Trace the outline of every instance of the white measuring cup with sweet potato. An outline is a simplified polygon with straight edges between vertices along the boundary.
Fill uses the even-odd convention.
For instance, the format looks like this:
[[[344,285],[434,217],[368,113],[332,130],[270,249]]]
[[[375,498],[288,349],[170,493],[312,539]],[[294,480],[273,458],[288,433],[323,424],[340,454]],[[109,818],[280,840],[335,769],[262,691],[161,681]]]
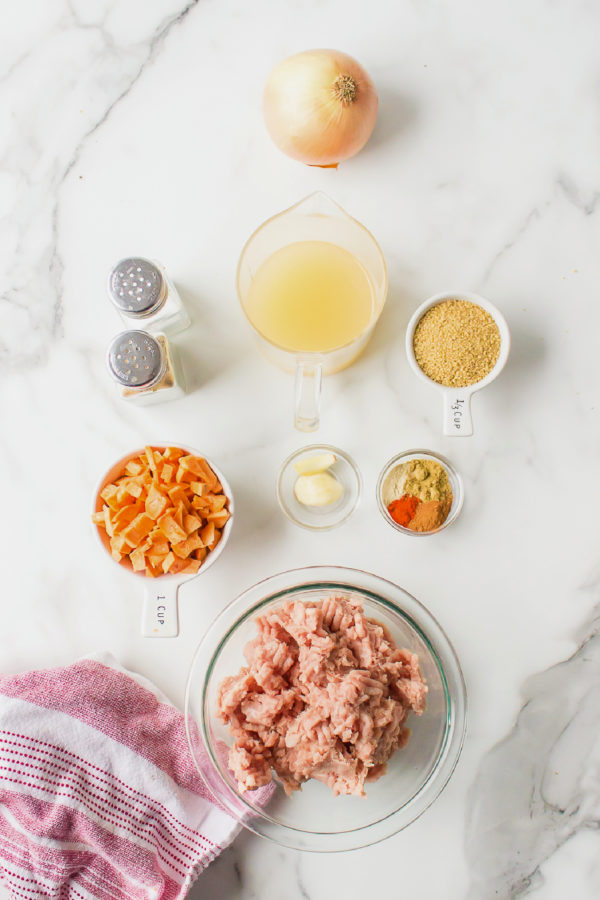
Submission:
[[[223,552],[232,527],[234,504],[231,488],[219,469],[193,448],[161,443],[132,451],[113,464],[102,478],[94,494],[92,520],[95,533],[108,555],[145,588],[142,621],[142,635],[146,637],[175,637],[179,634],[178,592],[180,586],[208,569]]]
[[[473,434],[473,427],[470,404],[472,395],[488,385],[496,379],[506,364],[509,355],[511,339],[507,322],[501,312],[490,302],[477,294],[468,292],[444,292],[432,296],[418,307],[408,323],[405,341],[406,352],[409,364],[414,373],[423,381],[435,388],[443,395],[443,435],[448,436],[469,436]],[[499,353],[495,363],[485,377],[466,386],[452,387],[436,382],[425,373],[417,361],[414,348],[415,332],[420,321],[430,309],[446,301],[468,301],[485,310],[493,320],[498,330],[500,341]]]

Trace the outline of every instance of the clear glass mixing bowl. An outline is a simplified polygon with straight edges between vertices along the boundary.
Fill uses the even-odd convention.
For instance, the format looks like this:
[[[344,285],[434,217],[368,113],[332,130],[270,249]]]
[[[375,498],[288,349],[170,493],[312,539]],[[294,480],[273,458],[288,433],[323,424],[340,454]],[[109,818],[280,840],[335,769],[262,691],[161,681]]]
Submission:
[[[424,606],[400,587],[368,572],[335,566],[306,567],[281,573],[254,585],[229,604],[212,623],[196,651],[186,687],[185,710],[187,734],[193,758],[204,781],[219,803],[249,830],[286,847],[322,852],[347,850],[366,846],[395,834],[416,819],[439,795],[455,768],[462,747],[466,721],[466,691],[458,659],[444,631]],[[419,718],[411,714],[407,723],[413,732],[408,745],[394,754],[382,779],[366,785],[366,797],[334,796],[327,785],[311,780],[289,798],[279,783],[264,809],[253,802],[253,792],[242,793],[227,766],[222,744],[232,744],[228,729],[216,716],[217,689],[224,678],[237,672],[245,662],[242,649],[256,634],[255,617],[291,599],[316,600],[332,592],[360,596],[365,614],[387,626],[397,644],[417,654],[429,689],[426,712]]]

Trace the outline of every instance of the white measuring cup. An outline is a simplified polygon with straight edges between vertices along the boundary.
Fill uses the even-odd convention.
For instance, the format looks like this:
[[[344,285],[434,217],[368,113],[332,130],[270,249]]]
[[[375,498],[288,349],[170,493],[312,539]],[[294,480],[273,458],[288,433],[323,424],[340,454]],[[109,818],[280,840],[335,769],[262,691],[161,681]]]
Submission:
[[[149,445],[154,450],[163,450],[169,446],[184,450],[188,454],[203,457],[217,476],[228,499],[228,508],[230,516],[223,529],[221,538],[214,550],[209,552],[197,573],[189,574],[163,575],[153,578],[141,573],[134,572],[130,562],[126,557],[120,563],[113,559],[110,548],[109,537],[105,529],[93,524],[94,531],[103,548],[108,554],[110,559],[144,587],[144,598],[142,614],[141,631],[143,637],[158,638],[176,637],[179,632],[178,591],[181,585],[202,574],[214,563],[221,554],[229,538],[234,516],[234,503],[232,491],[227,481],[217,466],[197,450],[180,444],[163,442]],[[114,481],[123,474],[127,462],[144,454],[145,448],[131,451],[112,465],[102,478],[94,494],[92,512],[102,511],[104,501],[100,498],[100,493],[106,485]]]
[[[472,395],[494,381],[505,366],[509,354],[511,341],[509,328],[503,315],[493,304],[477,294],[459,291],[439,293],[429,298],[416,309],[407,326],[405,344],[409,365],[419,378],[435,388],[443,395],[443,435],[448,436],[469,436],[473,434],[473,427],[470,404]],[[429,309],[446,300],[462,300],[471,302],[485,309],[493,318],[498,328],[500,336],[500,351],[496,364],[486,377],[471,385],[464,387],[447,387],[436,382],[425,374],[418,364],[414,352],[414,335],[417,324]]]

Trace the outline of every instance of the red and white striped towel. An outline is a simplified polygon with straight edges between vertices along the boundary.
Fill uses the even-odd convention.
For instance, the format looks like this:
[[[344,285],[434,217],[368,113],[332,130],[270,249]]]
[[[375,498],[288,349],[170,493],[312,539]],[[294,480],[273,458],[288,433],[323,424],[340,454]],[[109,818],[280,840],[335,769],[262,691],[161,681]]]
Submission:
[[[240,826],[215,804],[196,770],[186,740],[183,716],[147,680],[121,668],[109,655],[80,660],[67,667],[0,677],[0,876],[13,897],[28,900],[47,898],[82,900],[173,900],[184,897],[196,877],[235,836]]]

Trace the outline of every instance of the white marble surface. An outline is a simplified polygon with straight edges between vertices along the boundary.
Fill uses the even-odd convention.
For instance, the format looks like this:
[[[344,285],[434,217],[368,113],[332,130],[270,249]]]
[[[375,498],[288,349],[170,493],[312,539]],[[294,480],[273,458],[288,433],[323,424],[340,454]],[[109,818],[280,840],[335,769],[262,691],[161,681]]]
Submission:
[[[179,704],[193,648],[210,618],[241,589],[276,570],[312,563],[357,564],[406,586],[440,618],[461,657],[471,702],[468,736],[459,767],[443,795],[421,819],[395,838],[364,851],[335,856],[308,856],[277,848],[245,833],[201,878],[191,895],[216,900],[315,900],[409,895],[417,900],[599,897],[600,755],[597,516],[600,452],[598,365],[600,204],[598,4],[541,0],[407,2],[342,0],[198,0],[31,0],[11,6],[0,34],[1,157],[0,452],[2,511],[0,522],[4,581],[0,667],[6,672],[63,663],[92,650],[109,647],[124,664],[149,676]],[[387,307],[364,358],[326,383],[321,438],[350,450],[364,472],[364,500],[351,522],[329,534],[304,533],[285,521],[275,504],[274,481],[280,461],[305,440],[291,428],[292,384],[257,354],[236,302],[233,273],[243,241],[258,223],[316,188],[324,189],[375,233],[390,265],[391,288]],[[237,523],[226,553],[212,570],[183,589],[181,637],[175,642],[147,642],[139,634],[140,599],[131,581],[99,554],[87,522],[91,491],[102,469],[129,448],[162,438],[198,446],[219,463],[232,483],[238,502]],[[368,148],[337,171],[308,169],[279,154],[264,131],[260,111],[260,91],[271,65],[292,51],[330,45],[352,53],[368,67],[380,91],[380,119]],[[192,391],[176,404],[131,411],[115,397],[104,370],[104,349],[119,323],[104,296],[105,272],[116,259],[133,252],[164,260],[193,314],[193,328],[180,338]],[[513,354],[501,379],[474,400],[475,437],[443,440],[438,398],[410,374],[402,350],[403,328],[417,303],[434,292],[459,288],[481,292],[502,308],[513,330]],[[388,530],[375,507],[374,484],[379,468],[392,453],[416,444],[447,453],[465,477],[467,503],[457,524],[432,540],[411,541]]]

